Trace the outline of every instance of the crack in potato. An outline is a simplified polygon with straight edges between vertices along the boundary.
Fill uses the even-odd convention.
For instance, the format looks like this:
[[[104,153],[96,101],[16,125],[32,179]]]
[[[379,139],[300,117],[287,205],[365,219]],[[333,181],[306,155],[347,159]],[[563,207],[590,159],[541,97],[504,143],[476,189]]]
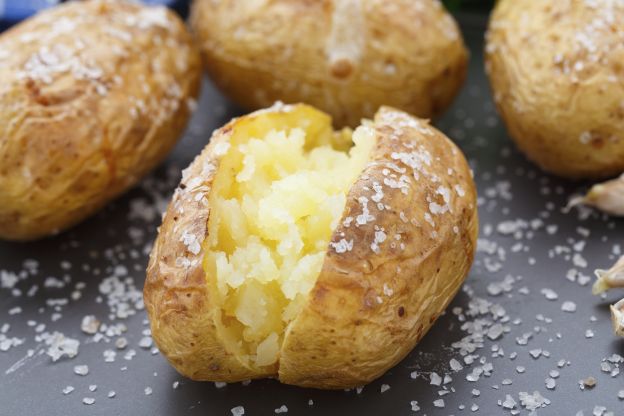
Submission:
[[[277,368],[279,361],[279,352],[287,326],[299,313],[321,270],[333,231],[337,227],[345,208],[347,192],[368,161],[375,139],[375,131],[366,123],[351,134],[349,129],[334,133],[329,122],[322,126],[304,125],[292,128],[277,126],[264,135],[251,136],[241,133],[234,136],[217,173],[210,202],[212,208],[208,224],[208,238],[203,242],[205,251],[204,266],[209,285],[215,290],[219,310],[216,325],[226,343],[226,348],[248,366]]]

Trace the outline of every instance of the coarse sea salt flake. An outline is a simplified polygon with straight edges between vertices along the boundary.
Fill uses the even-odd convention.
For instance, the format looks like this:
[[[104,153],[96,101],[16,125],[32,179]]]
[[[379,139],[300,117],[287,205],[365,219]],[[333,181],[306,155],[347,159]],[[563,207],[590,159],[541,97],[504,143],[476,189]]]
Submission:
[[[354,240],[353,239],[347,240],[343,238],[342,239],[335,243],[334,242],[330,242],[330,246],[334,248],[335,252],[339,254],[344,253],[353,249]]]

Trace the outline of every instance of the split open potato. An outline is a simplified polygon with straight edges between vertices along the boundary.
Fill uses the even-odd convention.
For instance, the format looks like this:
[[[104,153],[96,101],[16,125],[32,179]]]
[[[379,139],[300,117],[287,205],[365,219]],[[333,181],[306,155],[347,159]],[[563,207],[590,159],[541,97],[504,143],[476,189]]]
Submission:
[[[166,213],[150,258],[144,292],[153,337],[162,353],[180,373],[193,379],[231,382],[271,376],[285,383],[318,388],[344,388],[368,383],[402,360],[428,330],[456,293],[472,265],[478,230],[476,192],[469,167],[459,148],[426,121],[391,108],[380,108],[373,121],[365,121],[358,128],[333,131],[330,116],[306,105],[278,105],[234,120],[215,132],[206,148],[185,171]]]

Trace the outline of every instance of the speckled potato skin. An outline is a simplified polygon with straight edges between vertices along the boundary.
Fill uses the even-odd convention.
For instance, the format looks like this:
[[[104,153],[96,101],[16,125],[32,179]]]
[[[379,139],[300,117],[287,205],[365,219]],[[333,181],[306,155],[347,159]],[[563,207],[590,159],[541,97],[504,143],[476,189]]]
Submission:
[[[624,8],[621,3],[598,0],[594,8],[584,1],[500,0],[492,15],[487,36],[486,67],[498,109],[517,145],[532,160],[545,170],[568,178],[599,178],[612,176],[624,172],[624,59]]]
[[[59,232],[84,219],[131,186],[165,157],[184,129],[200,87],[201,59],[183,22],[171,11],[121,1],[97,1],[70,2],[46,11],[16,26],[0,36],[0,239],[31,240]]]
[[[429,118],[442,113],[449,105],[465,80],[468,54],[455,21],[438,0],[299,0],[265,1],[229,0],[216,2],[211,0],[195,0],[192,9],[191,24],[202,51],[204,66],[218,87],[238,104],[250,110],[267,107],[279,100],[287,103],[306,102],[330,114],[336,127],[357,126],[362,118],[371,118],[381,105],[390,105],[424,118]]]
[[[192,379],[231,382],[270,376],[285,383],[308,387],[334,389],[363,385],[378,377],[406,356],[447,306],[461,285],[472,264],[478,232],[476,193],[469,168],[460,150],[449,140],[425,121],[388,107],[382,108],[375,116],[374,124],[377,140],[368,163],[349,192],[341,223],[333,234],[321,272],[304,308],[286,330],[276,373],[268,373],[247,367],[228,351],[218,336],[214,320],[216,311],[202,265],[204,250],[192,254],[181,238],[184,233],[195,235],[202,242],[206,237],[210,209],[208,198],[224,147],[235,130],[257,123],[284,123],[288,114],[300,120],[314,118],[317,111],[303,104],[260,111],[234,120],[214,133],[210,143],[185,172],[166,213],[150,258],[144,292],[145,303],[151,323],[152,335],[162,353],[180,373]],[[403,174],[401,187],[383,186],[382,209],[372,199],[375,186],[396,179]],[[430,214],[434,204],[444,205],[441,186],[452,190],[447,212]],[[360,226],[347,219],[363,214],[363,197],[368,200],[369,214],[375,218]],[[340,239],[353,240],[353,250],[340,253],[333,248]],[[388,239],[373,248],[378,230],[385,230]]]

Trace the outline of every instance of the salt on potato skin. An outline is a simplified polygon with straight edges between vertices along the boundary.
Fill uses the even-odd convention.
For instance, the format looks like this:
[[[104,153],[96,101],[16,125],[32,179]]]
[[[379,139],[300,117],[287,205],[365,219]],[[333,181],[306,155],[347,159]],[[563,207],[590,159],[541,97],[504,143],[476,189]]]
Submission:
[[[200,56],[182,20],[173,12],[164,7],[146,6],[124,1],[92,0],[62,4],[44,11],[0,34],[0,193],[0,238],[11,240],[31,240],[58,233],[81,221],[135,184],[167,155],[178,139],[189,118],[200,88],[201,76]]]
[[[606,0],[580,1],[503,0],[498,2],[491,16],[486,40],[485,63],[497,108],[516,144],[530,159],[546,171],[568,178],[606,178],[624,172],[624,80],[621,64],[624,60],[623,28],[624,10],[621,3]]]
[[[264,137],[270,130],[285,131],[300,127],[312,136],[331,129],[331,121],[328,116],[306,105],[293,105],[262,110],[233,121],[214,133],[210,143],[185,172],[182,182],[169,206],[151,255],[144,292],[154,340],[163,354],[179,372],[193,379],[230,382],[263,377],[275,377],[285,383],[318,388],[346,388],[364,384],[376,378],[401,360],[426,332],[456,293],[472,264],[477,234],[476,192],[469,168],[461,152],[441,133],[422,120],[390,108],[381,108],[369,126],[374,130],[375,144],[364,167],[348,190],[345,208],[331,236],[320,272],[300,310],[285,329],[276,364],[262,367],[232,349],[241,336],[222,311],[216,288],[210,284],[215,276],[207,276],[205,270],[210,270],[205,242],[199,252],[189,250],[189,233],[204,242],[211,238],[209,231],[215,178],[227,165],[228,144],[236,145],[237,137]],[[432,202],[443,208],[430,213]],[[454,190],[460,184],[463,196]]]
[[[204,67],[218,87],[229,97],[243,107],[252,110],[269,106],[277,100],[292,103],[303,102],[308,103],[330,114],[336,126],[358,126],[362,118],[372,118],[380,105],[390,105],[423,118],[438,116],[448,107],[463,84],[467,70],[468,54],[456,22],[438,0],[338,0],[314,1],[304,0],[268,1],[226,0],[217,2],[210,0],[194,0],[190,18],[192,28],[202,52]]]

